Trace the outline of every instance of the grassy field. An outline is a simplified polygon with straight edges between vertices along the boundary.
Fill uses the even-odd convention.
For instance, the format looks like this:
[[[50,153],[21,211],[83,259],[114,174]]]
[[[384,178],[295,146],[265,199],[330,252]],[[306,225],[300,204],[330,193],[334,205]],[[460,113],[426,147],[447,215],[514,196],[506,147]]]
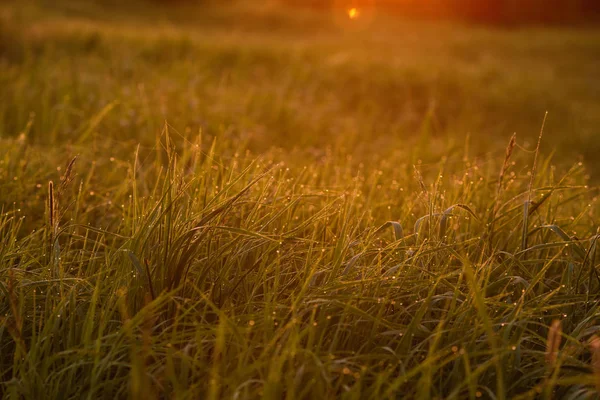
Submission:
[[[600,385],[600,285],[597,254],[600,104],[600,30],[534,27],[502,29],[363,14],[358,19],[249,2],[229,7],[162,6],[144,2],[23,1],[0,3],[0,397],[11,399],[220,399],[337,399],[597,398]]]

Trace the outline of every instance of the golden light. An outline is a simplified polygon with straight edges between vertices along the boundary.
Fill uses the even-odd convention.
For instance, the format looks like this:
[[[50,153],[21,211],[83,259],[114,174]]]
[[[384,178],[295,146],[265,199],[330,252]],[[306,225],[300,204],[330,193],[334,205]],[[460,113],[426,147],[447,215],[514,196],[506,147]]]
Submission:
[[[348,17],[351,19],[356,19],[359,17],[360,13],[358,9],[353,7],[353,8],[348,9]]]

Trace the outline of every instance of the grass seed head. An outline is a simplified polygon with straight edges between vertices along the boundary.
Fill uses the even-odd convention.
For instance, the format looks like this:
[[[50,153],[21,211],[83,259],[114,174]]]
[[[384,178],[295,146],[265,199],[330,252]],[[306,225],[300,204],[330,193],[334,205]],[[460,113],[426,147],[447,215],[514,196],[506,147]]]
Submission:
[[[557,359],[560,345],[561,341],[562,329],[562,324],[560,320],[554,320],[551,325],[548,334],[546,350],[546,361],[551,367],[555,366]]]
[[[53,232],[54,228],[55,220],[55,202],[54,189],[54,185],[52,181],[49,181],[48,186],[48,222],[50,231]]]
[[[590,340],[589,344],[591,353],[592,355],[592,359],[591,364],[595,382],[597,392],[600,392],[600,336],[594,335]]]

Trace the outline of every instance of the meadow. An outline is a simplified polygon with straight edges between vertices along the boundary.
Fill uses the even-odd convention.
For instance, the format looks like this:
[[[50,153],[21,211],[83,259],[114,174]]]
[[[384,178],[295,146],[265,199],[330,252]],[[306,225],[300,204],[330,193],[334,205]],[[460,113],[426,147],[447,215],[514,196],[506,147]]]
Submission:
[[[433,399],[591,399],[600,392],[600,278],[597,258],[600,101],[600,30],[591,27],[487,26],[440,20],[416,20],[366,12],[353,19],[346,14],[284,7],[270,2],[171,6],[144,1],[25,0],[0,2],[0,396],[7,399],[255,399]]]

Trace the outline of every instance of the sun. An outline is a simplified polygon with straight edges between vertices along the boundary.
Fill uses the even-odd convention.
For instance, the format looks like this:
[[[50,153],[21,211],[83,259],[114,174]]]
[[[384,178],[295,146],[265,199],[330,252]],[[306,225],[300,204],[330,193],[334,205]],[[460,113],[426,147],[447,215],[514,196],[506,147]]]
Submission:
[[[360,14],[360,12],[357,8],[353,7],[353,8],[348,9],[348,17],[353,20],[358,18]]]

